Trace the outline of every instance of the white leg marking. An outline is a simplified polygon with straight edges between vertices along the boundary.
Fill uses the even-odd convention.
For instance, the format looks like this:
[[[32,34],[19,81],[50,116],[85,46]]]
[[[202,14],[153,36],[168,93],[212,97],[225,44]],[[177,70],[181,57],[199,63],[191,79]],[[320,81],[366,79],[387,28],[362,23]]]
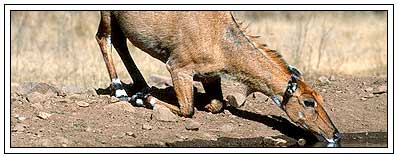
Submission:
[[[122,97],[126,96],[127,97],[128,96],[125,90],[123,89],[118,89],[117,91],[116,89],[115,96],[118,97]]]
[[[120,79],[116,78],[117,79],[112,79],[112,84],[121,84],[121,83]]]
[[[121,79],[116,78],[118,79],[112,79],[112,84],[115,88],[119,87],[119,89],[116,89],[115,94],[116,97],[123,97],[127,96],[126,97],[128,96],[125,90],[123,89],[122,88],[122,84],[120,80]]]
[[[110,46],[111,42],[111,35],[108,35],[106,38],[107,44],[109,44]]]
[[[136,104],[141,106],[145,105],[144,104],[142,99],[136,99]]]
[[[153,107],[157,101],[157,99],[153,97],[151,97],[150,103]]]

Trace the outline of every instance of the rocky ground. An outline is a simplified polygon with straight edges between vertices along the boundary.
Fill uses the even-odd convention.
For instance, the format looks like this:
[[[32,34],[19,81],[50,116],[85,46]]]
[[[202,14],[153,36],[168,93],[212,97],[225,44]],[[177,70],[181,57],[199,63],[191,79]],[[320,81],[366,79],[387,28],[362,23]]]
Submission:
[[[214,114],[203,111],[199,106],[193,118],[184,118],[173,115],[169,110],[162,107],[151,109],[133,106],[127,102],[121,102],[117,98],[106,95],[100,95],[96,93],[106,94],[106,90],[84,89],[76,87],[68,87],[43,83],[12,83],[11,98],[11,147],[163,147],[246,147],[261,146],[266,147],[293,146],[297,144],[297,140],[303,138],[309,141],[313,140],[309,134],[289,122],[286,114],[273,104],[271,100],[260,93],[256,93],[248,97],[244,105],[239,108],[229,107],[221,113]],[[338,129],[344,133],[373,132],[387,132],[387,77],[370,77],[356,78],[344,76],[314,76],[305,79],[322,94],[325,100],[325,108]],[[236,96],[238,101],[242,101],[240,85],[226,80],[223,84],[224,95],[232,94]],[[159,91],[167,93],[173,93],[171,88],[167,88],[167,81],[163,82],[156,79],[151,79],[150,83],[157,86]],[[196,84],[198,91],[195,97],[199,99],[203,95],[200,84]],[[176,98],[170,97],[171,101]]]

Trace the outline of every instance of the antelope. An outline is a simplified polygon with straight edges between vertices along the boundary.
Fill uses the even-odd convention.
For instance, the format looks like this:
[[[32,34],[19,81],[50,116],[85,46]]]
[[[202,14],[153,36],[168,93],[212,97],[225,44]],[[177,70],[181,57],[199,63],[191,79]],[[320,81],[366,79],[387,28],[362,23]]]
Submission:
[[[324,102],[322,96],[305,82],[297,69],[287,64],[279,53],[270,49],[265,44],[258,44],[255,40],[256,36],[247,36],[231,12],[207,11],[101,11],[101,18],[96,38],[101,50],[111,81],[111,86],[114,91],[114,95],[120,99],[127,100],[138,106],[145,106],[164,105],[176,114],[185,117],[190,117],[194,114],[193,97],[193,81],[197,80],[202,83],[206,93],[210,96],[213,102],[224,103],[220,84],[222,76],[244,83],[249,89],[247,94],[254,92],[260,92],[271,98],[277,106],[281,108],[296,125],[324,138],[327,142],[334,143],[340,141],[341,135],[330,119],[323,106]],[[178,107],[155,98],[149,94],[149,87],[129,53],[126,43],[127,39],[136,47],[142,50],[165,64],[171,76],[173,85],[178,101]],[[116,49],[132,79],[135,87],[142,89],[129,98],[117,75],[111,54],[112,45]]]

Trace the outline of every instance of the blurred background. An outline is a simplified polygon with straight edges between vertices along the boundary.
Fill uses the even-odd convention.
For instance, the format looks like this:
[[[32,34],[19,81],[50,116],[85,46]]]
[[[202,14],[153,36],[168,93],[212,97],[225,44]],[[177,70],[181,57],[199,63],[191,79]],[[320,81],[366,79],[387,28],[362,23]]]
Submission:
[[[300,69],[305,76],[314,74],[321,75],[348,75],[356,77],[387,75],[387,12],[379,11],[264,11],[261,12],[234,12],[239,21],[242,21],[247,28],[248,34],[261,36],[260,40],[271,48],[279,51],[289,64],[293,65]],[[87,11],[11,11],[11,82],[18,83],[27,81],[44,82],[65,85],[71,85],[85,87],[107,87],[110,82],[106,68],[98,45],[95,38],[100,17],[99,12]],[[146,79],[153,74],[169,76],[164,64],[129,44],[130,51],[140,70]],[[113,49],[114,58],[119,76],[124,81],[131,80],[128,74],[115,50]]]

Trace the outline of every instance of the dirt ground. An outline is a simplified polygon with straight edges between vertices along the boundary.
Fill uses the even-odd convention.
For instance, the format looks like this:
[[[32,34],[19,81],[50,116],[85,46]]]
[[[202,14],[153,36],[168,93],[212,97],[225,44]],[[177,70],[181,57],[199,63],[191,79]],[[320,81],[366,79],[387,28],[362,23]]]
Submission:
[[[197,140],[218,142],[227,140],[228,145],[206,144],[201,146],[210,147],[252,147],[237,139],[256,140],[265,147],[282,146],[282,147],[294,145],[298,139],[303,138],[311,142],[311,135],[290,123],[285,113],[271,102],[269,98],[259,93],[248,97],[244,105],[239,108],[229,107],[221,113],[214,114],[203,111],[198,107],[193,118],[185,118],[168,115],[162,109],[153,110],[140,107],[135,107],[126,102],[120,102],[115,98],[108,95],[98,95],[97,92],[105,90],[86,89],[39,83],[26,82],[24,83],[12,83],[11,100],[11,147],[155,147],[159,146],[168,147],[200,146],[194,144],[190,145],[182,145],[178,142]],[[325,101],[325,108],[337,128],[343,133],[374,132],[387,132],[387,77],[367,77],[357,78],[346,76],[311,76],[305,79],[322,94]],[[236,93],[241,90],[240,85],[224,80],[223,85],[224,96],[228,93]],[[171,89],[158,82],[150,82],[150,84],[156,84],[160,91],[167,93],[173,93]],[[198,86],[198,91],[195,97],[199,100],[203,92]],[[157,118],[160,114],[166,118]]]

